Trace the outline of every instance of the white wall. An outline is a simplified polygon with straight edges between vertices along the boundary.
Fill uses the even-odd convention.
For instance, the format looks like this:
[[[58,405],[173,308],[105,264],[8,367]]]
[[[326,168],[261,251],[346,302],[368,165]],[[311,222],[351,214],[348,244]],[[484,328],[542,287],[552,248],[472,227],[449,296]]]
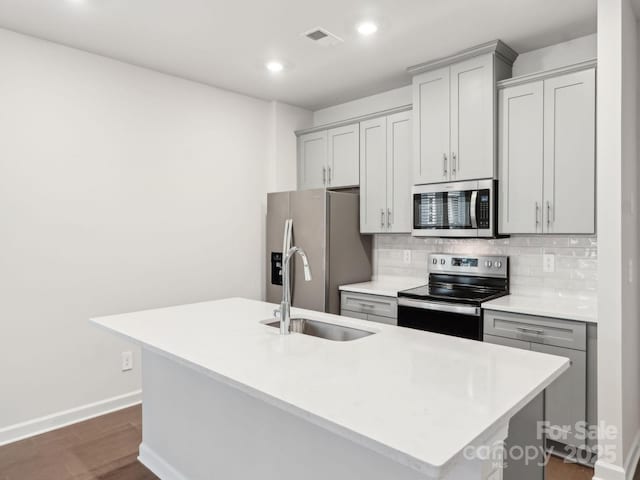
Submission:
[[[577,63],[594,59],[597,55],[597,35],[594,34],[577,38],[572,40],[536,50],[521,53],[517,58],[513,66],[513,76],[517,76],[556,68]]]
[[[360,116],[387,110],[393,108],[412,104],[412,87],[409,85],[402,87],[359,99],[329,107],[313,112],[313,126],[319,126]]]
[[[275,101],[271,105],[271,138],[272,142],[270,160],[268,168],[268,192],[293,190],[297,189],[297,142],[295,131],[312,126],[312,119],[313,115],[311,111]]]
[[[640,386],[638,376],[640,361],[640,345],[638,289],[638,238],[637,107],[638,72],[637,67],[637,23],[628,0],[598,0],[598,128],[597,147],[599,165],[597,176],[598,198],[598,275],[600,279],[598,290],[598,417],[600,422],[617,428],[618,434],[612,438],[601,431],[600,446],[615,455],[601,457],[596,464],[596,479],[631,479],[640,451],[638,442],[640,431]]]
[[[89,325],[88,317],[239,295],[261,299],[263,286],[264,227],[271,110],[270,104],[17,34],[0,29],[0,55],[3,65],[0,77],[0,357],[0,439],[3,427],[140,389],[138,364],[133,372],[120,373],[120,352],[132,347]]]

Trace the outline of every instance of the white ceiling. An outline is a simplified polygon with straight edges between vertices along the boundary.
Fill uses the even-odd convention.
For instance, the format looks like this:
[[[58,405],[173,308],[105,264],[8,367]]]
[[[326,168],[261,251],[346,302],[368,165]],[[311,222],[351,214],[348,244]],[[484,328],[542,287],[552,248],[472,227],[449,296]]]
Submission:
[[[208,0],[0,0],[0,26],[164,72],[265,99],[275,99],[312,109],[324,107],[407,84],[411,81],[404,70],[408,66],[452,53],[470,46],[499,38],[519,52],[527,51],[596,32],[596,0]],[[320,25],[346,40],[334,47],[320,47],[300,34]],[[362,19],[372,19],[380,24],[380,31],[370,38],[359,37],[353,26]],[[289,67],[276,76],[264,70],[264,62],[273,58],[282,59]]]

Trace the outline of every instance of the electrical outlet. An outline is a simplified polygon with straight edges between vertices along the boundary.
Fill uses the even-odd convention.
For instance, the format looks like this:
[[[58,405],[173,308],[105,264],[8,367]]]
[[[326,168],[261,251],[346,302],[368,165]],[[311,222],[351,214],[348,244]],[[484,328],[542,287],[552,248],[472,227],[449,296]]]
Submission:
[[[543,254],[543,271],[546,273],[551,273],[555,272],[555,254]]]
[[[412,254],[411,250],[407,250],[409,249],[403,251],[403,260],[405,264],[411,264]]]
[[[126,352],[122,352],[121,359],[122,364],[121,367],[122,371],[129,371],[133,369],[133,355],[131,351],[124,351]]]

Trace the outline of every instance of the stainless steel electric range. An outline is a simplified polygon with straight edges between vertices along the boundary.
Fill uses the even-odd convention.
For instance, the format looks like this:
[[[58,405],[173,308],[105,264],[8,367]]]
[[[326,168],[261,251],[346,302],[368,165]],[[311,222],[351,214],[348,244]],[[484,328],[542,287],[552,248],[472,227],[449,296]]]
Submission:
[[[411,328],[482,341],[483,335],[482,303],[509,294],[509,262],[507,256],[477,256],[433,254],[429,258],[429,276],[428,285],[398,292],[398,325]]]

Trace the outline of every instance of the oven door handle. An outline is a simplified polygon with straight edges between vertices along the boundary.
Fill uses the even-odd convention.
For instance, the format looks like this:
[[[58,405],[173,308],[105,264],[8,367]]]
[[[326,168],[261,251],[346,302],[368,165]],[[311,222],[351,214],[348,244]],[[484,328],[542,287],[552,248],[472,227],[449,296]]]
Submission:
[[[478,307],[465,305],[461,305],[442,303],[419,300],[414,300],[403,297],[399,297],[398,300],[398,305],[401,306],[420,309],[460,314],[464,315],[479,316],[481,315],[481,309]]]
[[[474,190],[471,195],[470,206],[470,216],[471,224],[472,228],[476,229],[478,228],[477,221],[477,201],[478,191]]]

